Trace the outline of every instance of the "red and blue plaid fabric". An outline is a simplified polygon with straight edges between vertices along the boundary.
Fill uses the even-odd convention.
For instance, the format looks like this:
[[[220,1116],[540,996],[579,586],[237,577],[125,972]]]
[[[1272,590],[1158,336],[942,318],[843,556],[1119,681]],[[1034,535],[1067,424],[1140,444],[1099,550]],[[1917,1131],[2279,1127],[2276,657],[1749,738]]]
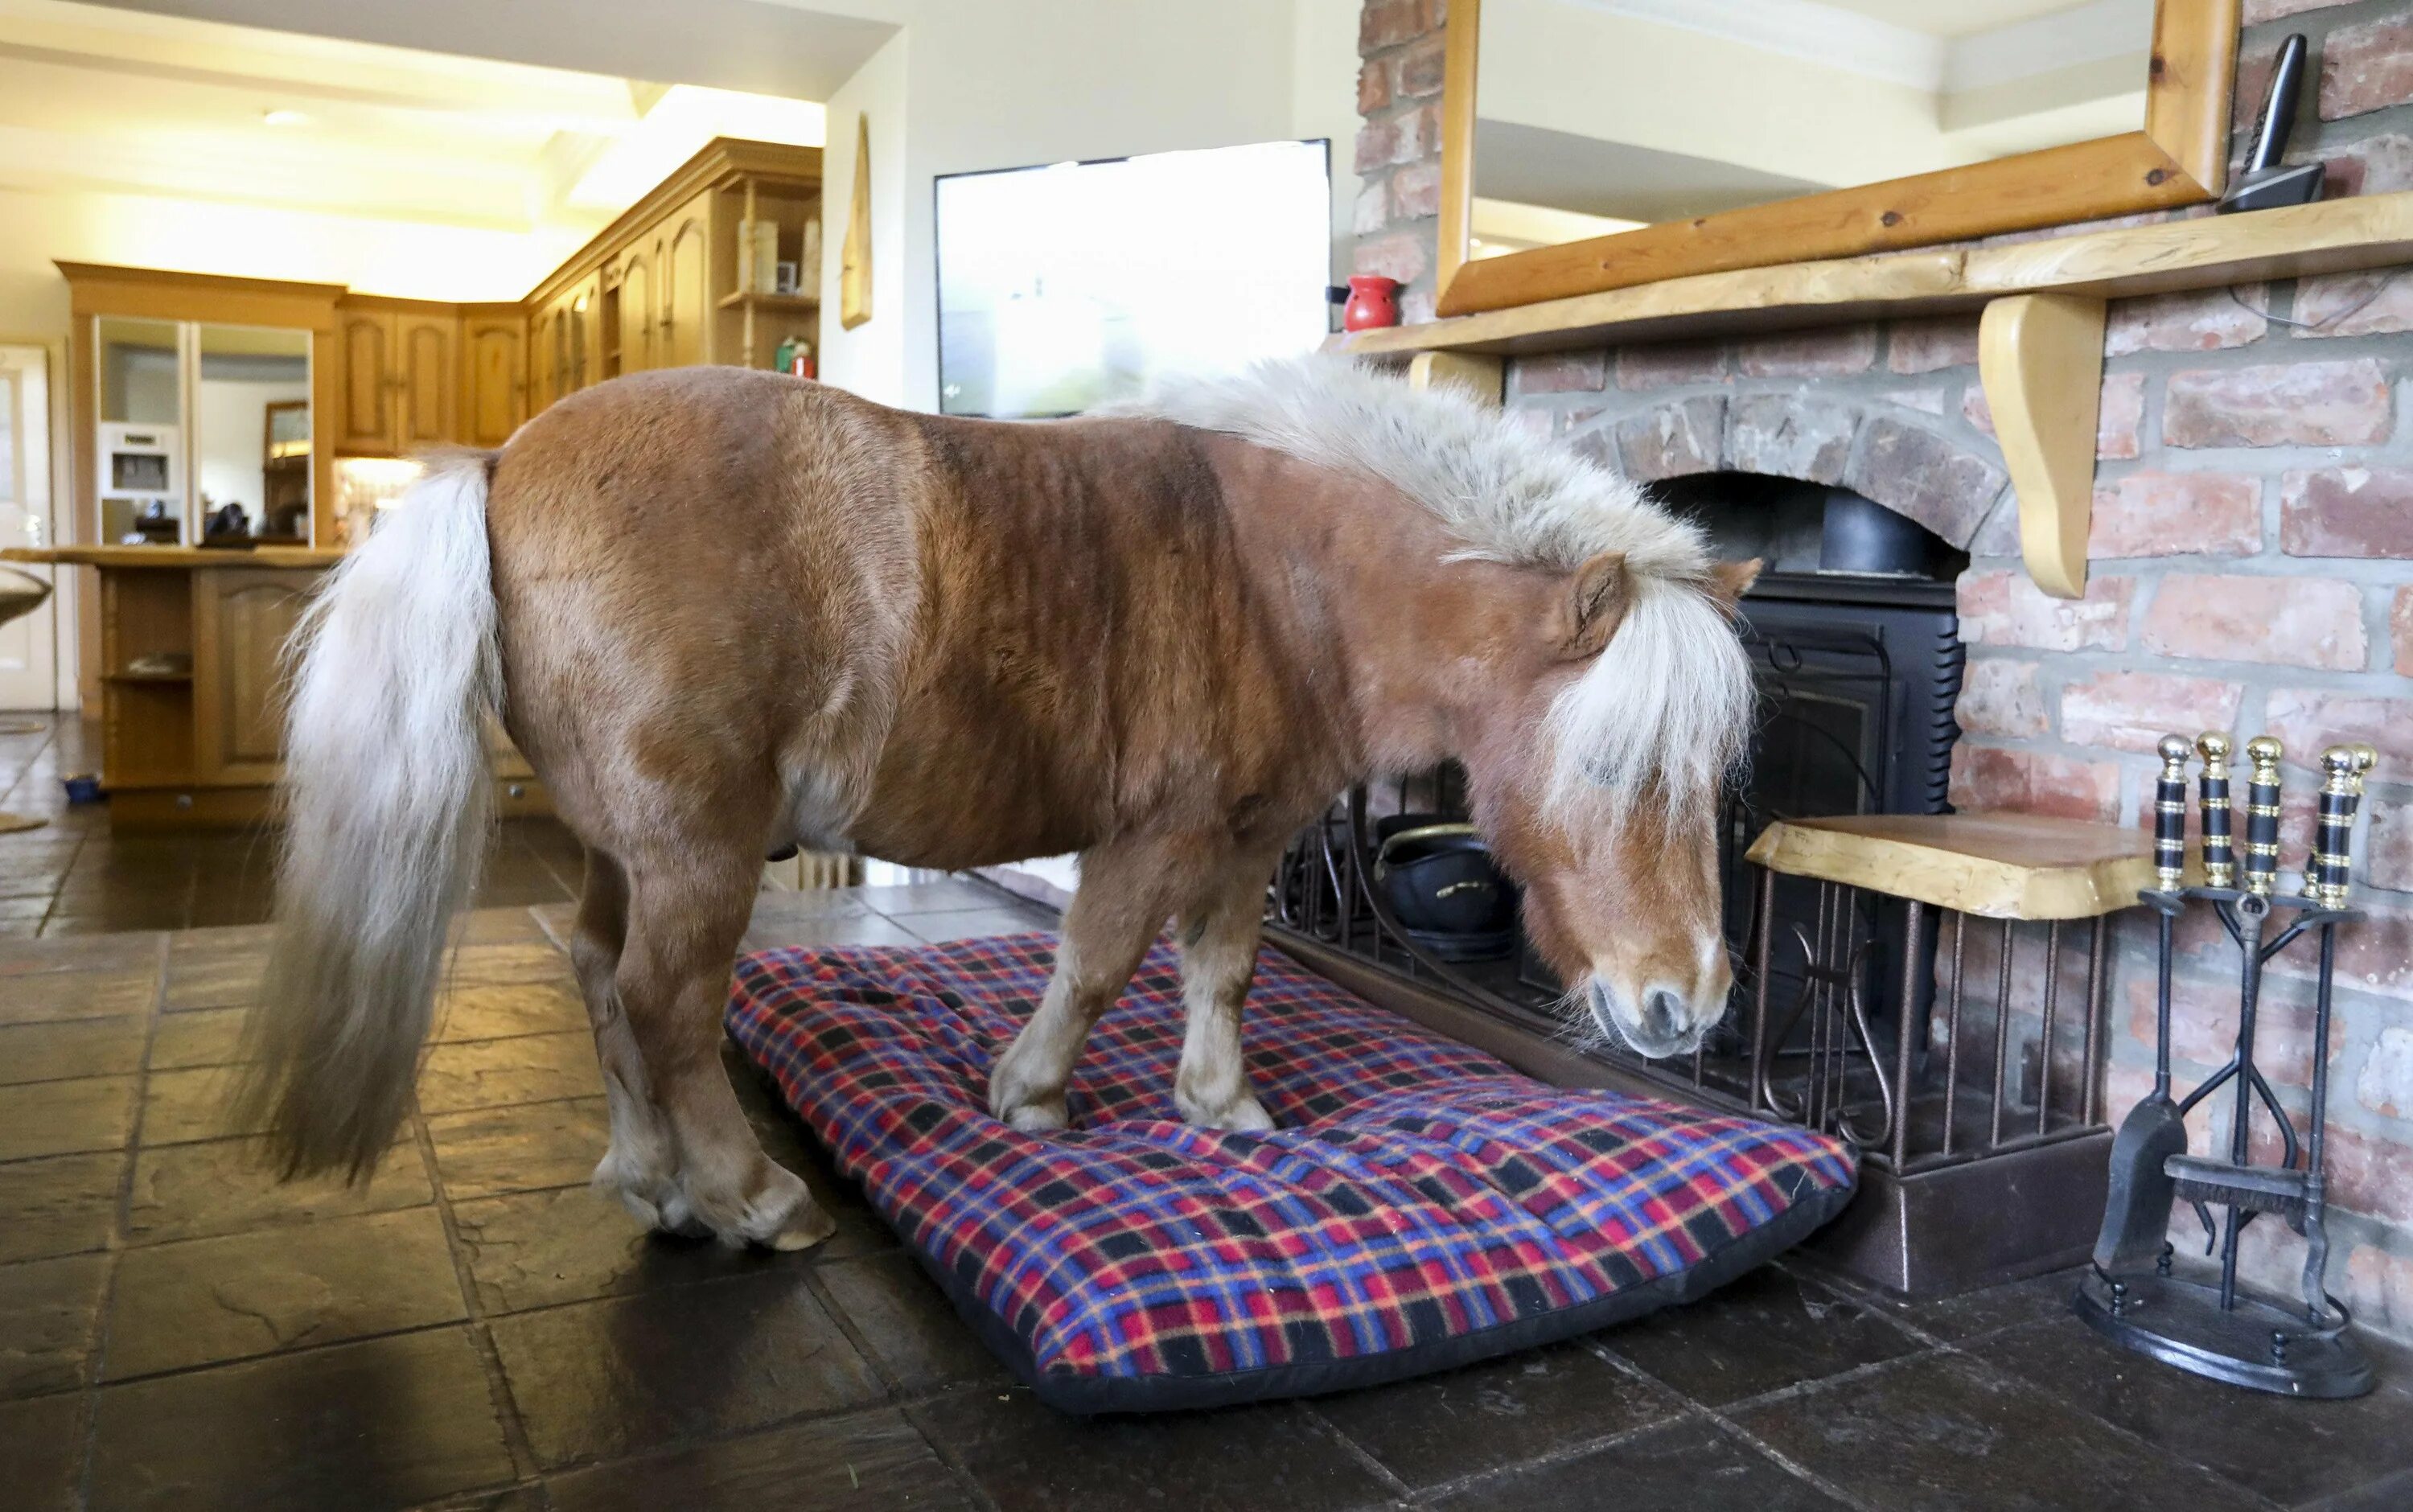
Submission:
[[[1856,1167],[1846,1148],[1818,1134],[1603,1091],[1555,1090],[1356,998],[1267,951],[1261,958],[1244,1025],[1253,1090],[1280,1127],[1266,1134],[1206,1132],[1182,1124],[1170,1097],[1183,1030],[1176,953],[1161,941],[1095,1030],[1069,1088],[1071,1131],[1042,1136],[1008,1129],[986,1112],[988,1070],[1041,999],[1053,960],[1053,937],[1029,934],[924,948],[778,949],[740,959],[727,1025],[973,1322],[1043,1397],[1073,1411],[1203,1404],[1361,1385],[1541,1342],[1697,1295],[1797,1241],[1850,1196]]]

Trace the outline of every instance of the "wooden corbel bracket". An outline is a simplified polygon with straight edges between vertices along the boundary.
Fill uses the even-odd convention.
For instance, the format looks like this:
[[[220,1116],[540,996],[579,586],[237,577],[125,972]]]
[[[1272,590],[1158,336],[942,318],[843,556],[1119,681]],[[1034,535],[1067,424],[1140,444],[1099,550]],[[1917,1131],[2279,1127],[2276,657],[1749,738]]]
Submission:
[[[2106,302],[2098,296],[2037,292],[1996,299],[1986,306],[1980,323],[1979,373],[2017,500],[2022,557],[2033,579],[2045,593],[2064,600],[2084,597],[2104,361]]]

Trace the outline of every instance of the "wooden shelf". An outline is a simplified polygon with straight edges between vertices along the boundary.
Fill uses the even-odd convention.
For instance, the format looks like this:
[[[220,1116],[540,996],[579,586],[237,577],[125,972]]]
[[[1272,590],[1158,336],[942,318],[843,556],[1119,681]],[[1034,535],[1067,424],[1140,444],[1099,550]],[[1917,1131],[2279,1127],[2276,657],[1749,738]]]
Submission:
[[[1335,336],[1327,348],[1370,357],[1443,350],[1515,354],[1599,345],[1792,329],[1850,320],[1962,312],[2011,295],[2058,293],[2120,298],[2413,263],[2413,191],[2347,199],[2229,216],[2213,215],[2003,245],[1925,250],[1686,277],[1414,325]]]
[[[102,674],[104,682],[122,684],[169,685],[192,683],[194,674],[189,671],[171,673],[147,673],[121,670]]]
[[[1781,874],[1820,880],[1994,919],[2061,920],[2096,917],[2135,904],[2139,891],[2154,884],[2151,835],[2143,830],[2030,815],[1973,812],[1940,816],[1878,815],[1777,822],[1763,831],[1747,852],[1748,860]]]
[[[722,309],[743,308],[749,305],[760,310],[817,311],[821,303],[816,297],[798,294],[738,291],[722,297],[717,303],[717,307]]]

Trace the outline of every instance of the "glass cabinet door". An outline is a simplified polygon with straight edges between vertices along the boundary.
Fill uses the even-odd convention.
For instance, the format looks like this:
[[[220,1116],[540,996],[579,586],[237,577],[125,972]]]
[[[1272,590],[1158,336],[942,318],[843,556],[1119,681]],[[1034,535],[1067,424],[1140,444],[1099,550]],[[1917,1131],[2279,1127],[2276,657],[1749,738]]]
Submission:
[[[306,331],[200,324],[193,393],[196,511],[191,538],[197,544],[214,536],[252,537],[267,542],[308,544],[311,528],[310,334]]]
[[[95,318],[99,429],[96,452],[102,541],[116,542],[128,539],[170,545],[180,540],[184,500],[185,420],[182,324],[172,321],[105,316]]]
[[[237,326],[113,316],[95,317],[97,434],[95,440],[100,541],[111,543],[198,544],[215,537],[306,545],[311,543],[314,431],[310,396],[312,335],[307,330]]]

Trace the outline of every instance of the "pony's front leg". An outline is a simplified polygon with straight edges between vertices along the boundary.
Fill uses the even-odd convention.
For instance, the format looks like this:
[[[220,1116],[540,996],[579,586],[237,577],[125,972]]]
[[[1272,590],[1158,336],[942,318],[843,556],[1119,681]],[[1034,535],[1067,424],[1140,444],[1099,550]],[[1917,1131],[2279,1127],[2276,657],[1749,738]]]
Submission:
[[[1242,1051],[1241,1022],[1260,941],[1269,863],[1236,866],[1221,877],[1213,892],[1183,913],[1180,937],[1187,1031],[1174,1088],[1175,1102],[1185,1121],[1196,1127],[1246,1132],[1271,1130],[1274,1122],[1250,1090]]]
[[[1064,918],[1053,975],[1038,1010],[992,1069],[988,1100],[993,1116],[1015,1128],[1035,1132],[1067,1127],[1065,1088],[1093,1023],[1115,1001],[1173,909],[1165,858],[1155,846],[1132,844],[1098,847],[1081,855],[1082,880]]]

